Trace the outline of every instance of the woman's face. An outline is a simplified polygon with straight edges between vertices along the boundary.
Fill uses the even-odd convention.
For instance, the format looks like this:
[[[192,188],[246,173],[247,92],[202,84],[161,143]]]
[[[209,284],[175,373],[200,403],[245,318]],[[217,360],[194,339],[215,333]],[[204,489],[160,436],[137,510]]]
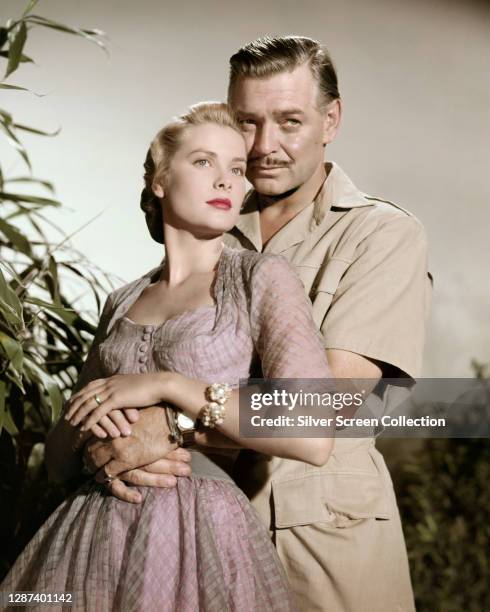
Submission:
[[[179,145],[170,163],[169,169],[160,192],[158,185],[155,194],[163,199],[165,222],[179,229],[186,229],[200,237],[213,237],[230,230],[236,223],[245,192],[246,149],[243,137],[232,128],[209,124],[187,127],[181,135]]]

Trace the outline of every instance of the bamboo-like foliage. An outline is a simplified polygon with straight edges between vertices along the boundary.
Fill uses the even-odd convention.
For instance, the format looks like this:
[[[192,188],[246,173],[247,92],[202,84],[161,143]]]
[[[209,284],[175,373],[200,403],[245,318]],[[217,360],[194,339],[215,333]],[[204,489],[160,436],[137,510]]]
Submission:
[[[21,531],[21,502],[25,484],[32,479],[32,469],[39,469],[45,435],[60,413],[64,393],[72,386],[94,332],[93,322],[76,304],[89,293],[100,311],[100,298],[111,281],[69,244],[69,238],[49,220],[49,209],[62,206],[55,197],[53,183],[33,177],[30,157],[21,137],[27,133],[43,138],[57,135],[16,121],[10,112],[0,109],[0,132],[14,149],[22,171],[16,174],[9,173],[0,164],[0,467],[2,482],[2,503],[10,502],[8,520],[1,523],[11,534]],[[105,49],[103,33],[97,30],[83,30],[52,21],[32,13],[38,0],[30,0],[23,14],[0,27],[0,68],[3,72],[0,88],[4,104],[10,95],[34,95],[27,89],[12,80],[24,65],[34,61],[25,51],[30,31],[35,27],[82,37]],[[15,482],[8,478],[15,473]]]

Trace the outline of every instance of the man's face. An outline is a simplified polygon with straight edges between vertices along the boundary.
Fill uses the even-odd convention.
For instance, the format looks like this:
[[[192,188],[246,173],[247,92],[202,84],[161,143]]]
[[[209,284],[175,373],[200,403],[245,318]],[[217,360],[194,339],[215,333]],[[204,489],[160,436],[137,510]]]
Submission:
[[[255,78],[243,77],[238,79],[230,95],[230,104],[236,112],[247,144],[248,154],[247,178],[258,192],[264,195],[277,196],[298,188],[306,183],[316,175],[324,160],[324,144],[332,140],[335,134],[330,128],[328,111],[323,112],[318,109],[319,95],[318,86],[308,65],[302,65],[290,72],[285,72],[265,78]]]

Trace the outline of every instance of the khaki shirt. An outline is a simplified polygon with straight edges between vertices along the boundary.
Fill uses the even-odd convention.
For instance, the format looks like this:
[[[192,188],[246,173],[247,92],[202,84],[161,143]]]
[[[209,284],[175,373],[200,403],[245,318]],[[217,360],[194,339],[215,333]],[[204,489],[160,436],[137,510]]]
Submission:
[[[270,239],[266,245],[262,246],[257,196],[252,190],[248,196],[237,224],[224,241],[231,246],[283,255],[294,265],[312,302],[314,319],[322,333],[326,349],[342,349],[385,363],[412,377],[420,376],[425,324],[430,304],[431,284],[427,269],[427,249],[424,228],[414,216],[396,205],[362,193],[336,164],[328,162],[326,180],[317,198]],[[234,475],[270,531],[302,612],[329,611],[336,612],[392,610],[414,612],[414,607],[404,540],[391,479],[383,458],[374,446],[374,439],[336,438],[329,461],[323,467],[242,450]]]
[[[424,329],[429,307],[431,290],[427,267],[427,248],[424,228],[414,216],[393,203],[361,193],[336,163],[326,163],[328,176],[317,198],[273,236],[263,248],[261,237],[258,204],[255,192],[250,192],[236,226],[225,239],[228,245],[283,255],[294,265],[312,302],[314,319],[323,335],[326,349],[342,349],[390,364],[412,377],[420,376],[424,338]]]

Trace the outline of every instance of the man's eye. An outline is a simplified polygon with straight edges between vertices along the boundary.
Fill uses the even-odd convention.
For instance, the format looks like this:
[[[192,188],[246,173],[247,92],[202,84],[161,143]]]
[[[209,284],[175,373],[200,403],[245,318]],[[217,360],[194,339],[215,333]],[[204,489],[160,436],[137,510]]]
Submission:
[[[240,126],[244,127],[248,127],[256,125],[255,124],[254,120],[250,119],[240,119],[239,122]]]
[[[204,167],[209,165],[209,160],[205,159],[199,159],[194,162],[194,165]]]
[[[297,119],[291,118],[287,118],[284,123],[288,126],[297,126],[301,125],[301,122]]]
[[[231,169],[231,171],[232,173],[238,176],[244,176],[245,172],[243,168],[241,167],[235,167]]]

